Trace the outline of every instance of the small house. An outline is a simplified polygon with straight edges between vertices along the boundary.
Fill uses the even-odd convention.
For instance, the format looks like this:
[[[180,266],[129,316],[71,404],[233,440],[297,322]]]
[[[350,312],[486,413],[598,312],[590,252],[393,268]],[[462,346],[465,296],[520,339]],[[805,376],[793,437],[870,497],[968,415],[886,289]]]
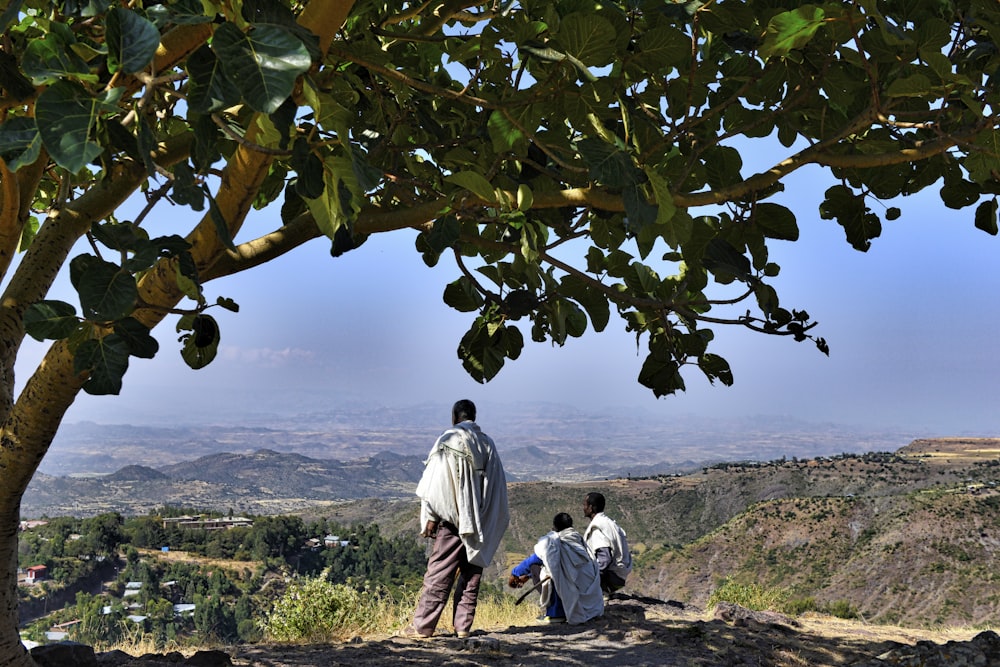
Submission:
[[[33,583],[45,579],[47,576],[47,566],[43,565],[35,565],[27,568],[26,573],[26,579],[27,583]]]

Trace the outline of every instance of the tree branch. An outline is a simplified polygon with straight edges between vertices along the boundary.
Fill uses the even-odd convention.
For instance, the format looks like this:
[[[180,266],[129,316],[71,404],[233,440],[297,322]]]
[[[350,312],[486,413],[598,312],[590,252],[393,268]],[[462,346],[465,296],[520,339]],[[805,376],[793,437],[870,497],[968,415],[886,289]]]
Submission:
[[[4,275],[12,260],[21,235],[21,229],[22,225],[20,216],[21,206],[21,194],[16,174],[9,170],[5,162],[0,158],[0,278]]]
[[[237,245],[235,252],[227,250],[225,254],[201,275],[205,282],[222,277],[232,275],[268,262],[322,235],[310,213],[297,216],[293,221],[270,233],[253,240]]]
[[[498,108],[495,102],[481,98],[468,95],[462,91],[457,91],[440,87],[415,79],[408,75],[365,60],[350,52],[336,47],[332,47],[328,50],[329,54],[338,58],[343,61],[350,62],[361,66],[386,78],[423,92],[462,102],[485,109],[491,109]]]

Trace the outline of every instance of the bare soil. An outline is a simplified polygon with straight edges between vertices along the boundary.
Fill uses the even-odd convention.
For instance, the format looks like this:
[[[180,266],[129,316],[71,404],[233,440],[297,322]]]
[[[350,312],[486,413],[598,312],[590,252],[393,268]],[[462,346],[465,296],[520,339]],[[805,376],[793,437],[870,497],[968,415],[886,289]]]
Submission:
[[[935,631],[866,625],[828,617],[810,616],[793,619],[773,614],[731,613],[710,619],[699,613],[654,600],[626,597],[610,601],[603,618],[581,625],[537,625],[476,630],[467,640],[445,635],[426,640],[412,640],[385,636],[357,638],[342,644],[304,645],[253,645],[234,647],[226,651],[233,665],[244,667],[372,667],[385,664],[446,667],[470,667],[474,665],[592,667],[681,667],[761,665],[776,667],[919,665],[949,667],[959,664],[1000,665],[1000,655],[987,656],[985,661],[954,662],[952,649],[972,650],[980,641],[975,630]],[[164,667],[178,664],[177,658],[150,656],[131,658],[121,655],[112,661],[101,660],[102,667]]]

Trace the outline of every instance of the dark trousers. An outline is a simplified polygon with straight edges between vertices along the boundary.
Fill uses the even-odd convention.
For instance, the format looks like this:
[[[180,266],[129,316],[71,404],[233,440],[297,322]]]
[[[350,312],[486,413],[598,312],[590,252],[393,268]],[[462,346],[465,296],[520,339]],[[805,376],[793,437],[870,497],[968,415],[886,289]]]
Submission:
[[[453,609],[453,624],[456,632],[470,632],[473,623],[483,568],[469,563],[465,549],[455,526],[443,521],[438,527],[424,577],[423,584],[414,615],[413,625],[420,633],[428,635],[433,633],[445,608],[452,586],[455,586]]]
[[[602,570],[600,573],[601,587],[603,592],[607,594],[613,593],[621,588],[626,584],[625,580],[615,573],[609,570]]]

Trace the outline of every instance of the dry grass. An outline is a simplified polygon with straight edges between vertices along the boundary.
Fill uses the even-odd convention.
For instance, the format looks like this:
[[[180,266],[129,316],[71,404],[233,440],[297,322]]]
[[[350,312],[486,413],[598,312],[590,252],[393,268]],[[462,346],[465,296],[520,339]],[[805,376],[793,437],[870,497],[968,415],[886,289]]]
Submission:
[[[263,563],[259,561],[240,561],[211,558],[177,550],[165,551],[138,547],[137,552],[144,557],[166,562],[176,562],[187,563],[205,567],[212,567],[240,572],[246,569],[256,571],[263,567]]]
[[[987,628],[964,626],[952,626],[936,628],[908,628],[903,626],[870,624],[855,620],[847,620],[810,612],[797,617],[803,628],[813,634],[833,638],[861,638],[877,641],[895,641],[912,645],[921,640],[928,640],[943,644],[948,641],[967,641]]]

